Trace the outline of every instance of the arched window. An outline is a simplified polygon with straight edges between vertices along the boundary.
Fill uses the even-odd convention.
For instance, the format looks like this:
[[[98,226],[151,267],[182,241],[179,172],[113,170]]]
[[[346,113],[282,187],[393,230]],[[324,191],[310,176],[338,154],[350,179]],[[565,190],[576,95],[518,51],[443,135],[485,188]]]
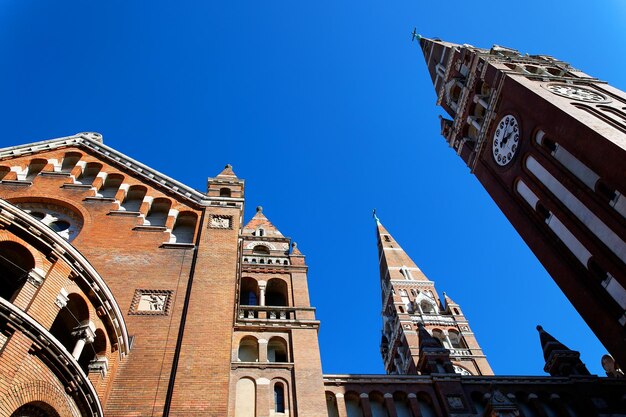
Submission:
[[[240,296],[239,301],[240,305],[247,305],[254,306],[258,305],[259,293],[258,284],[256,280],[252,278],[247,277],[243,277],[241,281]]]
[[[157,198],[153,200],[151,205],[150,210],[144,221],[144,224],[154,226],[165,226],[171,205],[171,201],[169,199],[161,198]]]
[[[29,273],[35,266],[35,261],[30,251],[23,246],[15,242],[9,241],[2,241],[0,244],[0,297],[12,302],[26,281]]]
[[[328,417],[339,417],[339,414],[337,402],[335,395],[333,392],[327,391],[325,394],[327,407]]]
[[[449,349],[450,347],[448,344],[444,334],[443,335],[443,331],[438,329],[433,329],[432,332],[432,336],[437,339],[442,343],[445,348]]]
[[[76,183],[87,185],[91,185],[101,170],[102,168],[102,164],[94,162],[88,162],[85,166],[82,172],[76,180]]]
[[[242,362],[258,362],[258,343],[257,339],[252,336],[245,336],[240,342],[238,352],[238,360]]]
[[[266,293],[266,306],[287,306],[287,286],[286,282],[281,279],[273,278],[268,281]]]
[[[170,239],[170,242],[183,243],[193,243],[193,239],[195,232],[197,217],[196,213],[190,212],[182,212],[178,214]]]
[[[76,152],[67,152],[64,156],[61,167],[61,172],[66,173],[70,173],[76,165],[80,160],[83,154]]]
[[[389,417],[388,412],[387,412],[383,395],[379,392],[371,392],[369,395],[370,406],[372,414],[372,417]]]
[[[124,176],[120,174],[109,174],[104,182],[102,186],[98,191],[97,195],[104,198],[114,198],[118,191],[124,179]]]
[[[274,337],[269,340],[268,347],[268,362],[288,362],[287,345],[283,338],[278,337]]]
[[[349,392],[345,394],[345,399],[347,415],[349,417],[364,417],[363,411],[361,407],[359,395],[354,392]]]
[[[397,417],[413,417],[410,407],[409,401],[407,397],[406,393],[398,391],[393,394],[393,399],[396,411]]]
[[[25,180],[28,181],[33,181],[36,176],[44,169],[48,162],[47,160],[38,158],[30,161],[26,171]]]
[[[253,254],[268,255],[270,254],[270,249],[263,245],[255,245],[253,249]]]
[[[453,348],[459,348],[457,349],[465,348],[464,344],[460,335],[456,330],[449,330],[448,333],[448,337]]]
[[[131,212],[139,212],[145,196],[147,192],[147,188],[142,186],[134,185],[129,187],[128,191],[124,200],[121,205],[120,209],[125,210]]]
[[[280,382],[276,382],[274,385],[274,409],[276,413],[285,413],[285,392],[284,385]]]
[[[88,364],[94,357],[93,347],[87,344],[96,341],[93,333],[91,338],[87,337],[87,341],[80,352],[75,352],[77,341],[87,335],[86,333],[95,332],[93,325],[89,320],[89,310],[87,305],[83,298],[77,294],[69,294],[66,306],[60,309],[50,329],[50,333],[62,344],[69,353],[78,355],[77,360],[84,372],[88,372]],[[78,329],[83,329],[84,333],[77,333]]]
[[[226,187],[224,187],[220,189],[220,196],[223,197],[231,197],[231,189]]]

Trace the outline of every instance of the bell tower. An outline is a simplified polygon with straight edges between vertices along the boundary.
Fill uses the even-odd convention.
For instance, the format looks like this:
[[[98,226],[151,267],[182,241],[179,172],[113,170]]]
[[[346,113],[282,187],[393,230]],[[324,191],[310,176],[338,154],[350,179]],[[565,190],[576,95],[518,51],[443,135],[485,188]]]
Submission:
[[[491,368],[458,304],[452,301],[444,292],[441,298],[436,291],[434,283],[428,279],[380,222],[374,213],[376,221],[382,300],[383,329],[381,343],[381,351],[386,372],[390,374],[412,374],[436,372],[430,367],[422,366],[420,360],[420,341],[419,332],[427,332],[440,343],[442,348],[449,350],[449,358],[455,372],[465,375],[493,375]],[[447,368],[441,367],[440,372],[447,373]]]
[[[626,93],[621,91],[550,56],[522,54],[515,50],[495,45],[490,50],[414,36],[419,40],[437,96],[437,103],[451,118],[441,118],[441,132],[448,143],[485,188],[596,335],[619,362],[626,363],[626,171]]]
[[[318,340],[319,321],[315,319],[315,309],[310,306],[305,258],[294,243],[274,226],[263,213],[262,207],[258,207],[255,216],[244,226],[240,239],[240,267],[231,358],[231,393],[230,416],[247,417],[294,416],[296,408],[300,416],[321,416],[320,411],[326,409]]]

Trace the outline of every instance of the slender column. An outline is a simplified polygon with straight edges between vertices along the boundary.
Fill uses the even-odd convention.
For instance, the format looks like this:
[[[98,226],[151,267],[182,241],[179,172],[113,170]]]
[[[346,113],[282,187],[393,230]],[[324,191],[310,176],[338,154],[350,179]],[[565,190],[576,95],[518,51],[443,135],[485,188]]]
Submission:
[[[259,305],[261,306],[265,306],[265,299],[266,285],[267,285],[265,281],[259,281],[258,286],[259,284],[259,290],[260,294]]]
[[[369,397],[367,393],[361,393],[360,396],[360,402],[364,417],[373,417],[372,415],[371,406],[369,401]]]
[[[413,393],[409,393],[407,397],[408,398],[409,406],[414,417],[420,417],[422,416],[417,399],[416,395]]]
[[[393,399],[393,395],[389,393],[385,393],[384,395],[384,399],[387,412],[389,417],[397,417],[397,414],[394,400]]]
[[[73,329],[72,334],[77,340],[72,352],[72,356],[77,360],[79,359],[84,348],[86,344],[92,343],[95,339],[95,326],[92,321],[87,321]]]

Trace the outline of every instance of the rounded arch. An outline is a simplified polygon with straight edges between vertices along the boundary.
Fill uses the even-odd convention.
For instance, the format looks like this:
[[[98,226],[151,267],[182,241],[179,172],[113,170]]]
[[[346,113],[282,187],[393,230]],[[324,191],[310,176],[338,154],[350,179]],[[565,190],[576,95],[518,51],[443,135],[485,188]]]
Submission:
[[[267,247],[263,245],[255,245],[253,248],[253,254],[262,255],[269,255],[270,253],[270,249]]]
[[[235,404],[235,417],[256,417],[256,383],[252,378],[244,377],[237,381],[236,385]]]
[[[11,241],[0,241],[0,297],[12,302],[26,281],[29,274],[35,267],[35,258],[27,248],[17,242]]]
[[[250,305],[254,306],[258,305],[259,297],[259,291],[258,282],[254,278],[248,277],[243,277],[241,280],[240,294],[239,301],[240,305]]]
[[[108,174],[104,182],[98,191],[97,195],[104,198],[115,198],[116,195],[125,178],[122,174],[113,173],[112,174]]]
[[[416,394],[416,395],[419,408],[422,416],[425,417],[438,417],[435,411],[434,404],[432,398],[428,393],[424,392],[420,392]]]
[[[134,185],[130,186],[122,203],[119,210],[123,210],[131,212],[139,212],[144,199],[147,193],[147,187],[140,185]]]
[[[95,179],[102,169],[103,165],[101,163],[93,162],[89,162],[85,164],[85,165],[82,171],[75,181],[76,183],[86,185],[91,185]]]
[[[62,161],[61,168],[61,172],[66,173],[70,173],[81,159],[83,155],[78,152],[67,152],[64,156]]]
[[[253,336],[245,336],[239,341],[238,355],[237,357],[239,362],[258,362],[259,354],[259,346],[257,338]]]
[[[176,219],[170,238],[170,242],[183,243],[193,243],[193,239],[195,234],[196,225],[198,216],[195,212],[188,211],[184,211],[179,213]]]
[[[283,280],[279,278],[272,278],[267,282],[266,297],[266,306],[288,306],[288,288],[287,283]]]
[[[328,415],[330,417],[339,417],[339,413],[338,408],[336,396],[334,392],[330,391],[325,391],[325,395]]]
[[[448,337],[450,341],[452,348],[461,349],[467,348],[463,340],[463,337],[461,336],[459,331],[455,329],[449,329],[448,332]]]
[[[165,226],[171,205],[171,200],[164,198],[155,198],[152,202],[150,209],[144,221],[144,225],[159,226]]]
[[[5,410],[14,410],[11,416],[23,406],[30,404],[40,405],[45,404],[54,410],[55,414],[50,415],[54,417],[58,415],[64,416],[81,417],[81,413],[75,403],[66,395],[61,386],[46,381],[38,380],[18,385],[14,385],[10,387],[6,396],[0,400],[0,409]]]
[[[288,362],[288,346],[287,342],[283,337],[275,336],[269,339],[268,346],[268,362]]]
[[[76,238],[82,229],[84,224],[84,216],[83,212],[73,205],[60,200],[53,199],[31,198],[18,198],[10,201],[15,206],[28,213],[34,218],[49,227],[66,240],[71,241]]]
[[[220,196],[223,197],[231,197],[231,189],[227,187],[223,187],[221,188],[220,189]]]
[[[407,393],[402,391],[395,391],[392,396],[394,404],[396,411],[397,417],[413,417],[413,416],[408,398]]]
[[[27,181],[33,181],[36,176],[45,168],[48,163],[47,159],[37,158],[33,158],[30,162],[25,171],[25,175],[24,179]]]
[[[345,395],[345,401],[347,413],[347,417],[363,417],[364,415],[361,407],[359,394],[354,391],[348,391]]]
[[[41,401],[34,401],[23,405],[11,414],[11,417],[60,417],[59,414],[53,407],[46,403]]]
[[[273,408],[276,413],[284,413],[288,408],[288,387],[286,381],[282,379],[277,379],[272,381],[273,401]]]
[[[68,352],[72,353],[76,343],[76,339],[73,333],[77,327],[83,326],[88,324],[90,319],[89,312],[89,308],[84,298],[80,294],[72,293],[67,296],[68,300],[66,306],[60,309],[50,328],[50,332],[65,348]],[[89,347],[83,349],[79,358],[78,362],[82,369],[87,371],[88,361],[93,357],[89,353]]]
[[[384,395],[379,391],[371,391],[368,396],[369,396],[370,406],[372,414],[372,417],[389,417],[389,415],[386,408],[385,403]]]

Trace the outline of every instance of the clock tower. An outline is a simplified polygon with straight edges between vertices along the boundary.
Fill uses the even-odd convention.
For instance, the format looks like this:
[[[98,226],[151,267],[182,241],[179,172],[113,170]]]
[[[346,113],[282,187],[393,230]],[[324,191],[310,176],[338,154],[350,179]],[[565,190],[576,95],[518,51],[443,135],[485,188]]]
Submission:
[[[542,55],[523,55],[515,50],[495,45],[490,50],[418,37],[437,96],[437,103],[450,117],[441,119],[441,134],[486,189],[568,298],[605,346],[620,363],[626,363],[626,198],[623,194],[626,190],[626,94],[603,81],[588,75],[553,57]]]

